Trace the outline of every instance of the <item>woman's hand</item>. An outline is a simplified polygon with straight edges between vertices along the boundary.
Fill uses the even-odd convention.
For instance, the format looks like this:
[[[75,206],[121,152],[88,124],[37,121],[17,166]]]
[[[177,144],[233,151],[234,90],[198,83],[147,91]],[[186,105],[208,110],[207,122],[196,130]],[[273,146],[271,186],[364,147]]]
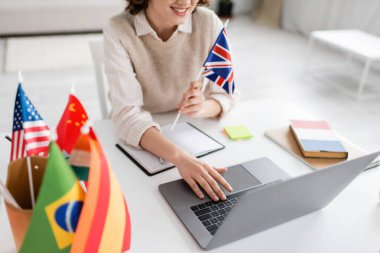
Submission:
[[[188,116],[193,117],[214,117],[220,115],[222,111],[220,104],[216,100],[212,99],[205,99],[202,93],[201,89],[203,81],[199,80],[191,83],[188,89],[183,95],[181,100],[177,107],[180,112]]]
[[[182,177],[192,189],[197,196],[203,200],[204,196],[199,187],[202,187],[205,191],[214,201],[218,201],[220,199],[225,200],[226,198],[219,186],[218,183],[222,185],[226,189],[231,192],[232,188],[220,174],[226,172],[227,168],[214,168],[202,161],[192,156],[177,146],[172,143],[162,135],[154,126],[146,130],[141,139],[140,142],[141,147],[166,160],[176,165],[177,168]]]
[[[206,193],[215,201],[222,200],[226,200],[226,196],[220,188],[218,183],[222,185],[227,191],[232,192],[233,190],[229,183],[219,174],[226,172],[228,168],[214,168],[202,161],[187,154],[183,154],[178,160],[176,164],[179,172],[183,178],[191,188],[196,195],[201,199],[203,199],[204,195],[198,186],[201,186]]]
[[[202,80],[197,80],[199,81],[191,82],[191,83],[187,91],[183,94],[180,102],[177,107],[180,111],[182,113],[187,115],[188,116],[193,117],[197,117],[200,113],[202,110],[204,102],[204,98],[201,92]]]

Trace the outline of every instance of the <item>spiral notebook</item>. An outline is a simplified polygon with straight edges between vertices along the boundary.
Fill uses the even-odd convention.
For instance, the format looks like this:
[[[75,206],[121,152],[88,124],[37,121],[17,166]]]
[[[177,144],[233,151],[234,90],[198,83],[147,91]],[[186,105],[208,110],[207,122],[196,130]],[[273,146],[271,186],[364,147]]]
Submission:
[[[172,142],[182,148],[189,153],[197,157],[200,157],[215,152],[224,148],[225,146],[214,139],[190,123],[184,122],[177,124],[174,130],[171,130],[171,125],[166,125],[161,128],[161,133]],[[116,146],[140,168],[148,175],[154,175],[174,167],[173,164],[163,160],[149,152],[144,150],[134,148],[119,142]]]

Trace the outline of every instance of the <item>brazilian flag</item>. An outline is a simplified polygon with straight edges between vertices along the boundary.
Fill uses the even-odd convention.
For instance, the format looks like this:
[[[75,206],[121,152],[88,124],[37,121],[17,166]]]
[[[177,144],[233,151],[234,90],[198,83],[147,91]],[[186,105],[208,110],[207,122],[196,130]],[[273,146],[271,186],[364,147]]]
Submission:
[[[37,200],[29,227],[19,253],[38,253],[47,252],[51,253],[60,252],[69,252],[74,238],[74,233],[77,226],[85,195],[77,179],[75,174],[65,159],[60,150],[55,142],[51,142],[49,148],[50,149],[43,179],[39,192]]]

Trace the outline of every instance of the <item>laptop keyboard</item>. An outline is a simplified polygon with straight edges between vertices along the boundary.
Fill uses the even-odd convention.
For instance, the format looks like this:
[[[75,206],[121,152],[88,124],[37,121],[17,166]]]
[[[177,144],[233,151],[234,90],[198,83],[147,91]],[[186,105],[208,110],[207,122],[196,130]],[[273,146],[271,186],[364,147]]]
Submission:
[[[219,202],[210,201],[197,205],[190,207],[194,213],[210,233],[212,235],[214,235],[219,227],[221,226],[224,220],[237,202],[241,193],[235,193],[227,196],[225,201],[217,201]]]

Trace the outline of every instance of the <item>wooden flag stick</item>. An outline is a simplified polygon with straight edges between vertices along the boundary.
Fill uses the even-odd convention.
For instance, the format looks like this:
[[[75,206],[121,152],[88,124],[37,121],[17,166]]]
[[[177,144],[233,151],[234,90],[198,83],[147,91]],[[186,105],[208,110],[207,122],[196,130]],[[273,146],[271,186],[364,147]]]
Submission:
[[[73,81],[72,80],[71,85],[70,94],[74,95],[76,90],[75,87],[75,82]]]
[[[181,115],[181,113],[182,112],[178,111],[177,115],[170,129],[173,130],[179,119]],[[198,74],[195,80],[195,81],[199,81],[198,80],[201,76],[203,70],[203,66],[202,66],[199,73]],[[202,85],[202,88],[201,93],[203,94],[205,90],[206,86],[207,85]],[[229,19],[227,19],[224,25],[224,28],[226,28],[229,22]]]
[[[181,113],[182,112],[178,111],[177,115],[171,127],[171,130],[173,130],[179,119],[181,115]],[[199,81],[198,80],[200,77],[203,70],[203,65],[199,72],[195,80],[195,81]]]
[[[32,206],[34,209],[35,204],[34,189],[33,183],[33,179],[31,165],[31,161],[29,156],[27,156],[27,166],[28,176],[29,184],[31,199]],[[21,85],[23,83],[23,79],[22,75],[21,70],[18,70],[18,80]]]
[[[18,70],[18,79],[19,83],[23,84],[21,83],[23,83],[23,79],[22,75],[21,70]]]
[[[229,21],[229,19],[227,19],[224,25],[224,28],[227,28]]]
[[[32,206],[34,209],[35,203],[34,191],[33,180],[32,171],[31,167],[31,163],[30,156],[27,156],[27,166],[28,174],[29,184],[31,199]]]

